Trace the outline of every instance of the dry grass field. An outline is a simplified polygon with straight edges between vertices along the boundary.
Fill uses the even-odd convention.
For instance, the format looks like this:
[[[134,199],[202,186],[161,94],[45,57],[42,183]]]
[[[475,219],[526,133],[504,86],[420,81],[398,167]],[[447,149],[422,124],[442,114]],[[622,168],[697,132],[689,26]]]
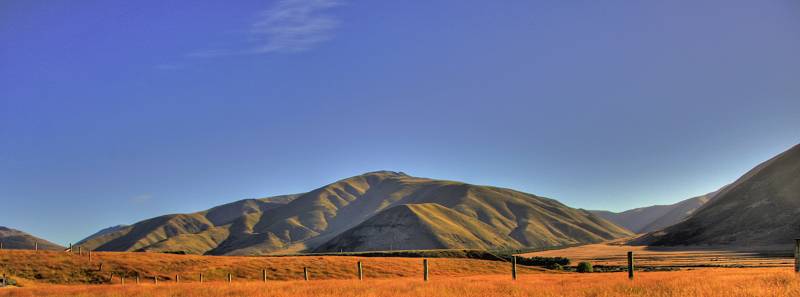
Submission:
[[[480,296],[591,296],[601,297],[632,296],[676,297],[681,296],[715,297],[762,296],[800,296],[800,277],[793,272],[788,258],[765,258],[744,252],[663,250],[650,251],[642,247],[632,248],[647,265],[679,266],[695,261],[709,261],[712,254],[724,259],[725,263],[743,263],[747,266],[774,266],[755,268],[720,268],[716,267],[686,268],[676,271],[637,272],[634,280],[628,280],[626,273],[575,273],[548,271],[519,266],[518,280],[511,281],[509,263],[468,259],[430,259],[430,281],[422,282],[422,261],[418,258],[398,258],[326,256],[246,257],[179,255],[150,253],[94,253],[90,263],[87,256],[60,252],[0,250],[0,273],[10,274],[23,286],[0,289],[0,296],[106,296],[110,297],[145,296],[285,296],[289,297],[366,296],[372,297],[417,296],[465,297]],[[573,256],[573,263],[584,260],[592,260],[597,264],[621,265],[626,251],[632,247],[601,244],[567,249],[534,253],[527,256]],[[366,280],[360,281],[356,279],[356,264],[363,260]],[[310,281],[303,281],[303,267],[310,267]],[[262,268],[268,271],[268,282],[261,281]],[[234,275],[232,284],[225,281],[228,272]],[[198,283],[199,273],[204,273],[206,282]],[[141,285],[134,282],[134,275],[141,275]],[[181,274],[181,283],[175,283],[175,274]],[[126,284],[121,284],[120,275],[126,275]],[[153,284],[153,275],[159,278],[159,284]],[[115,277],[110,283],[108,276],[113,273]],[[103,270],[97,269],[102,261]]]
[[[789,267],[793,265],[794,261],[791,255],[792,246],[775,246],[755,248],[725,249],[710,247],[669,248],[665,247],[630,246],[621,245],[611,242],[574,247],[556,250],[552,250],[523,254],[523,256],[566,257],[570,258],[573,262],[586,261],[601,265],[622,266],[627,264],[627,251],[634,251],[636,265],[640,266],[661,267],[667,266],[672,267]]]
[[[632,296],[681,297],[687,296],[704,297],[779,297],[800,296],[800,279],[788,268],[752,268],[730,269],[715,268],[679,271],[639,273],[634,281],[627,280],[625,273],[605,273],[583,274],[572,273],[550,274],[524,274],[516,281],[511,281],[508,275],[456,276],[437,277],[426,283],[417,278],[386,278],[361,281],[353,280],[277,281],[265,283],[255,281],[227,283],[223,282],[171,284],[115,285],[44,285],[22,288],[0,290],[0,296],[28,297],[39,296],[104,296],[109,297],[138,296],[192,296],[201,297],[234,296],[318,297],[341,296],[377,296],[388,297],[399,296],[424,297],[435,296],[439,297],[536,296],[595,296],[599,297]]]
[[[201,272],[208,281],[221,281],[227,279],[227,274],[231,273],[235,281],[262,280],[262,270],[267,270],[268,280],[303,280],[303,267],[308,267],[311,279],[353,279],[357,277],[357,262],[362,260],[365,278],[389,278],[422,276],[422,258],[398,258],[326,256],[251,257],[180,255],[152,253],[112,252],[94,252],[90,263],[88,256],[61,252],[41,251],[1,250],[0,255],[0,273],[6,273],[24,281],[36,283],[69,284],[84,284],[109,283],[110,275],[114,274],[113,283],[120,283],[120,276],[125,276],[129,284],[137,274],[143,282],[153,282],[153,277],[158,277],[160,282],[171,282],[178,274],[182,280],[188,282],[198,281]],[[511,270],[508,263],[484,260],[435,258],[429,260],[431,277],[451,277],[502,274],[507,274]],[[523,267],[519,267],[520,274],[531,273],[541,273],[542,269]],[[104,264],[101,271],[99,263]]]

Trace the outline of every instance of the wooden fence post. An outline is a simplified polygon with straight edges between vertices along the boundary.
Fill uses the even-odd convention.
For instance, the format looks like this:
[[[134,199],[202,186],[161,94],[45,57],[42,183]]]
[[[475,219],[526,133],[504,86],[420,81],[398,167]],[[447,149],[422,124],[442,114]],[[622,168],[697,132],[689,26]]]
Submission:
[[[3,243],[4,242],[0,241],[0,250],[4,249],[3,248]]]
[[[180,275],[178,274],[176,274],[175,281],[177,283],[181,282],[180,281]]]
[[[88,250],[88,261],[91,262],[92,258],[92,251],[90,250]]]
[[[140,276],[137,274],[135,278],[136,284],[139,285],[140,283]]]
[[[38,242],[33,243],[35,244],[35,251],[38,251]]]
[[[429,279],[429,272],[428,259],[423,259],[423,267],[424,281],[428,281]]]
[[[634,262],[633,253],[632,251],[628,251],[627,254],[627,259],[628,263],[627,267],[628,271],[628,277],[629,279],[633,279],[634,277]]]
[[[795,272],[796,272],[800,273],[800,238],[796,239],[795,240],[795,247],[794,251],[795,261]]]
[[[304,272],[304,280],[307,281],[309,280],[308,268],[306,267],[303,268]]]
[[[358,278],[359,280],[363,280],[363,271],[362,262],[360,261],[358,261],[357,266],[358,274]]]
[[[516,256],[512,256],[512,280],[516,280],[517,278],[517,258]]]
[[[200,283],[203,283],[204,282],[204,278],[202,273],[199,274],[199,279]]]
[[[121,285],[124,285],[125,283],[125,279],[124,275],[122,276],[121,277]]]
[[[154,276],[154,284],[157,285],[158,283],[158,276]]]
[[[82,246],[79,246],[78,249],[79,252],[79,256],[82,256]]]
[[[229,284],[232,283],[232,277],[231,273],[228,273],[227,278],[228,276],[228,282]]]
[[[113,284],[113,273],[111,273],[109,278],[109,282]]]
[[[268,270],[264,269],[262,271],[262,278],[264,283],[268,282],[267,281],[267,271]]]

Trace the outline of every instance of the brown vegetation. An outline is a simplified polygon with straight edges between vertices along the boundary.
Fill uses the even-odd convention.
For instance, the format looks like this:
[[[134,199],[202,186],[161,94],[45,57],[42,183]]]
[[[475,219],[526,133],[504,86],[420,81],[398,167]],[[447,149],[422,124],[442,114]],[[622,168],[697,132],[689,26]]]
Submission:
[[[362,261],[366,278],[422,277],[422,258],[395,258],[336,256],[237,257],[233,256],[206,256],[151,253],[109,252],[93,252],[91,262],[85,252],[82,257],[74,253],[35,251],[18,251],[2,250],[0,254],[0,273],[6,273],[20,279],[43,283],[67,284],[86,283],[108,283],[113,272],[115,284],[120,282],[119,276],[125,276],[130,283],[137,274],[143,282],[153,282],[153,277],[157,276],[162,281],[174,280],[177,273],[185,281],[197,281],[201,272],[205,279],[211,281],[225,280],[230,272],[236,281],[257,280],[262,279],[262,270],[267,270],[267,277],[271,280],[299,280],[303,278],[303,267],[308,267],[311,279],[356,279],[356,266],[358,261]],[[442,277],[502,274],[510,272],[510,264],[505,262],[468,259],[440,259],[430,259],[431,278]],[[520,267],[520,273],[534,273],[542,271],[536,268]]]
[[[508,275],[493,275],[458,277],[435,277],[427,283],[415,278],[370,279],[365,281],[349,280],[286,281],[265,283],[252,281],[229,284],[222,282],[204,283],[123,285],[50,285],[27,288],[0,290],[0,296],[121,296],[256,296],[298,297],[311,296],[317,297],[340,296],[435,296],[439,297],[536,296],[548,297],[559,296],[602,296],[607,297],[640,296],[679,297],[687,296],[704,297],[784,297],[800,295],[800,279],[789,269],[777,268],[755,269],[707,269],[671,272],[657,272],[639,273],[634,281],[627,280],[625,273],[563,274],[521,274],[517,281],[512,281]]]
[[[660,247],[632,246],[610,243],[601,243],[555,250],[550,250],[523,254],[523,256],[560,257],[570,258],[573,262],[588,261],[598,265],[620,266],[627,265],[627,251],[634,251],[636,265],[640,267],[648,266],[653,267],[790,267],[793,263],[790,246],[775,246],[751,248],[747,249],[743,248],[735,249],[731,247],[722,248],[708,247]]]

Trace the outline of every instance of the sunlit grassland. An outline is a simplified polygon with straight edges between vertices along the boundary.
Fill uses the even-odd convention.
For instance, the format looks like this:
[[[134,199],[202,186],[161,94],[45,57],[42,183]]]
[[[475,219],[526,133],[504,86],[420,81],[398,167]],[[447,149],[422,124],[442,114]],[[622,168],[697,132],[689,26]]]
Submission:
[[[353,279],[357,277],[357,262],[362,261],[365,278],[422,277],[422,258],[359,257],[349,256],[298,256],[264,257],[178,255],[155,253],[107,252],[94,252],[90,261],[88,256],[62,252],[3,250],[0,254],[0,272],[9,274],[19,279],[37,283],[71,284],[92,283],[108,283],[113,273],[113,283],[119,283],[123,275],[130,284],[138,274],[142,282],[153,282],[153,277],[158,277],[160,281],[165,283],[174,280],[177,274],[185,282],[198,281],[201,273],[207,281],[226,280],[229,272],[235,281],[262,280],[262,270],[266,270],[268,280],[303,280],[303,267],[308,268],[311,279]],[[506,262],[469,259],[438,258],[429,260],[431,275],[435,277],[486,275],[510,273],[510,264]],[[520,273],[541,273],[542,269],[529,267],[519,267]]]
[[[0,289],[0,296],[268,296],[316,297],[337,296],[447,296],[459,297],[482,296],[656,296],[660,297],[685,296],[713,297],[734,296],[800,296],[800,279],[789,266],[761,268],[707,268],[652,272],[637,272],[634,280],[628,280],[626,273],[566,273],[519,266],[518,280],[511,281],[509,262],[443,258],[430,259],[431,280],[422,282],[422,260],[418,258],[403,258],[327,256],[245,257],[183,255],[152,253],[93,253],[91,263],[87,256],[60,252],[0,250],[0,273],[10,273],[23,287]],[[617,247],[582,249],[587,259],[619,254]],[[365,280],[357,281],[356,264],[359,260],[363,262]],[[309,267],[310,281],[303,281],[303,267]],[[267,271],[268,282],[261,281],[262,269]],[[141,284],[136,285],[133,278],[140,275]],[[198,283],[200,273],[204,275],[205,283]],[[225,276],[232,273],[233,281],[228,283]],[[159,276],[159,284],[153,284],[153,276]],[[175,277],[181,274],[181,283],[175,283]],[[120,284],[121,276],[126,276],[126,284]],[[112,283],[108,281],[111,274],[115,275]],[[99,263],[103,263],[103,269],[99,270]],[[694,254],[680,256],[698,256]]]
[[[638,273],[635,280],[628,280],[625,273],[604,273],[582,274],[573,273],[551,274],[522,274],[517,281],[512,281],[508,275],[456,276],[441,276],[424,283],[419,277],[406,277],[359,280],[274,281],[266,283],[255,281],[227,283],[223,282],[170,284],[118,285],[45,285],[23,288],[0,290],[0,296],[219,296],[275,296],[298,297],[311,296],[316,297],[339,296],[440,296],[444,297],[499,296],[643,296],[676,297],[680,296],[715,297],[762,296],[800,296],[800,279],[788,268],[752,268],[726,269],[716,268],[712,269]]]
[[[663,247],[629,246],[610,243],[599,243],[554,250],[548,250],[523,254],[523,256],[564,257],[570,258],[573,262],[586,261],[601,265],[624,266],[627,262],[627,251],[634,251],[637,266],[670,267],[793,267],[792,246],[741,247],[737,248],[727,247],[723,248],[707,247]]]

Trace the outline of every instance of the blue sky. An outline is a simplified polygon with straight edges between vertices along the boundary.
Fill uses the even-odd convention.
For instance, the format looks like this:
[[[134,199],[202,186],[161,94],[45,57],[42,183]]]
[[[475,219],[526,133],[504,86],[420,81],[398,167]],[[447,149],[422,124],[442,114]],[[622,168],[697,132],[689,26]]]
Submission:
[[[308,191],[339,179],[374,170],[398,170],[413,175],[508,187],[560,200],[573,207],[616,210],[674,202],[718,189],[760,162],[800,142],[800,3],[796,1],[691,0],[687,1],[349,1],[341,0],[213,1],[1,1],[0,5],[0,222],[66,245],[102,228],[168,213],[196,211],[239,199]]]

